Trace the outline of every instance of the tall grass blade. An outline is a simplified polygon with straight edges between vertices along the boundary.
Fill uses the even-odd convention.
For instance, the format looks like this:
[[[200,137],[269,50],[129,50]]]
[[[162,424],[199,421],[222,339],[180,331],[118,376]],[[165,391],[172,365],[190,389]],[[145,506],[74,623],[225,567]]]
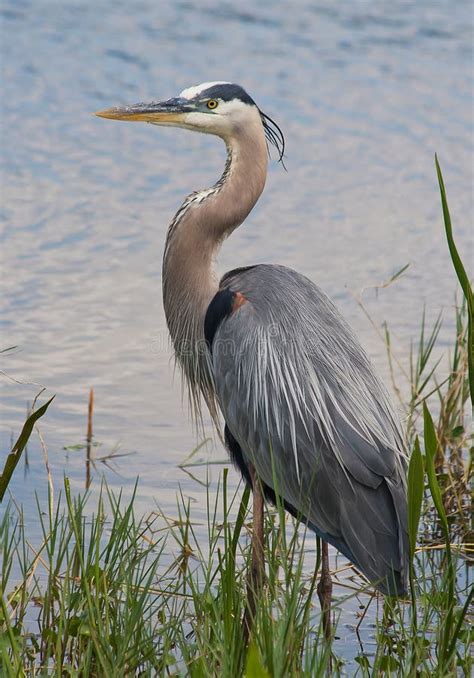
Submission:
[[[246,485],[243,493],[237,516],[231,545],[233,557],[235,558],[237,547],[240,537],[245,518],[247,514],[250,495],[251,490],[249,485]]]
[[[426,458],[426,466],[429,488],[439,519],[445,542],[447,566],[447,603],[441,637],[438,649],[439,664],[442,670],[448,670],[451,661],[453,645],[452,641],[455,628],[453,621],[455,602],[455,569],[453,563],[448,522],[436,473],[435,466],[438,444],[434,424],[426,403],[423,403],[424,435]]]
[[[0,350],[0,353],[5,353],[13,350],[19,347],[16,344],[15,346],[11,346]]]
[[[246,664],[245,674],[245,678],[271,678],[269,673],[262,664],[256,644],[252,641],[248,650]]]
[[[21,432],[11,452],[8,456],[2,473],[0,476],[0,502],[2,501],[14,471],[19,462],[24,449],[29,439],[36,421],[44,415],[55,396],[53,397],[28,417],[24,424]]]
[[[408,529],[410,552],[410,559],[413,560],[416,546],[418,528],[421,515],[421,511],[424,489],[424,466],[418,438],[415,439],[414,447],[410,459],[408,471]]]
[[[424,466],[423,459],[420,448],[418,435],[415,440],[409,463],[407,484],[408,506],[408,532],[410,556],[409,569],[409,579],[411,599],[413,636],[416,637],[418,628],[417,607],[417,602],[415,584],[415,571],[414,558],[416,546],[418,529],[421,513],[424,491]],[[412,670],[416,669],[415,668],[417,656],[413,652],[413,659]]]
[[[471,401],[474,405],[474,338],[473,334],[474,312],[474,298],[471,285],[463,264],[455,244],[453,235],[450,215],[447,200],[446,192],[440,166],[438,160],[437,155],[435,155],[435,161],[440,191],[447,240],[451,257],[459,282],[467,302],[468,314],[468,354],[469,384]]]
[[[431,415],[425,402],[423,404],[424,432],[424,436],[426,459],[426,466],[429,488],[440,521],[441,527],[447,544],[447,551],[451,553],[448,523],[440,489],[435,469],[435,462],[438,445],[434,424]]]

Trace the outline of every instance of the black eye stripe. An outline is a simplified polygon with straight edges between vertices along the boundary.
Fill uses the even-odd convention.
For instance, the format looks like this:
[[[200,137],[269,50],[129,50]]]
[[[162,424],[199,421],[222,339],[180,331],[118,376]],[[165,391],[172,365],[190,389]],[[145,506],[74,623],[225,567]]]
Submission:
[[[249,104],[256,104],[253,100],[241,86],[233,84],[217,84],[201,92],[199,96],[211,99],[219,99],[225,102],[231,101],[234,99],[238,99],[244,103]]]

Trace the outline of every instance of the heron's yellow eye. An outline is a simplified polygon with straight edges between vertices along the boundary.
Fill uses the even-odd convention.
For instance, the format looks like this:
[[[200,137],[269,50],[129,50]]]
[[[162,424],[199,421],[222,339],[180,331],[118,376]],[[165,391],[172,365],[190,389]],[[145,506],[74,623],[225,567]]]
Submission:
[[[215,109],[218,105],[218,101],[213,99],[212,99],[207,102],[207,107],[212,110],[213,109]]]

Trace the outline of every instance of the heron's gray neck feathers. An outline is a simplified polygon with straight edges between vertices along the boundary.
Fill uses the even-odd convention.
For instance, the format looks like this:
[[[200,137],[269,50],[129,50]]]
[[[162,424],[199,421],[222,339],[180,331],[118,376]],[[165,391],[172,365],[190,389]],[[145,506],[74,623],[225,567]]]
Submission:
[[[267,151],[263,129],[259,117],[252,125],[235,130],[233,135],[226,140],[228,154],[225,169],[219,181],[210,188],[190,195],[178,211],[169,228],[165,247],[163,267],[163,293],[165,314],[176,356],[189,387],[191,411],[197,422],[201,421],[201,394],[204,398],[214,421],[218,421],[218,412],[208,350],[204,338],[204,319],[209,304],[218,289],[218,281],[214,271],[213,262],[224,239],[243,222],[255,204],[264,188],[267,168]]]

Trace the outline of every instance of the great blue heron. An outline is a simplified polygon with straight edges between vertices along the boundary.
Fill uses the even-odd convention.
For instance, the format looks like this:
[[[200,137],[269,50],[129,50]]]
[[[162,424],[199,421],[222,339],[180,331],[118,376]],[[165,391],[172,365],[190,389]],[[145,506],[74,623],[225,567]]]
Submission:
[[[325,293],[306,277],[283,266],[262,264],[231,270],[218,282],[212,263],[222,243],[247,217],[263,190],[267,173],[267,142],[274,144],[283,158],[284,138],[280,128],[258,108],[253,99],[239,85],[215,81],[186,89],[177,97],[161,102],[106,109],[96,114],[102,117],[180,127],[221,137],[227,145],[227,161],[221,178],[212,187],[188,195],[169,227],[163,260],[163,294],[166,317],[175,352],[186,381],[195,417],[200,418],[202,397],[217,424],[220,410],[225,420],[225,439],[232,459],[254,491],[253,566],[254,584],[263,577],[263,495],[273,502],[277,492],[289,512],[300,517],[323,541],[321,602],[328,610],[331,585],[327,556],[327,541],[338,549],[383,593],[402,595],[406,590],[408,563],[406,473],[404,439],[396,411],[357,338]]]

